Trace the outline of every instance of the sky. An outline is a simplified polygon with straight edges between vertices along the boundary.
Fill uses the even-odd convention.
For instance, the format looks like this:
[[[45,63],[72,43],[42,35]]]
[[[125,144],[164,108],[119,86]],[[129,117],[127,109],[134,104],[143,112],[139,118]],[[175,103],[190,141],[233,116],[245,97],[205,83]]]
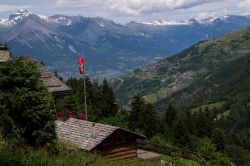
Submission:
[[[114,20],[119,23],[126,23],[132,21],[149,21],[159,19],[163,19],[170,20],[168,19],[182,20],[194,18],[206,18],[212,16],[235,15],[250,15],[250,0],[38,0],[0,0],[0,18],[8,18],[9,15],[16,12],[19,9],[27,9],[35,13],[47,16],[50,16],[55,14],[78,15],[89,17],[101,17]]]

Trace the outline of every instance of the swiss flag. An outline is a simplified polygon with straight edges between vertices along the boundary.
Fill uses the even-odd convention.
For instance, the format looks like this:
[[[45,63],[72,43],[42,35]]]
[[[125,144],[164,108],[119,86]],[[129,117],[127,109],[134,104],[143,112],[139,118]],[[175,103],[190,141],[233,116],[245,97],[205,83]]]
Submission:
[[[85,74],[84,64],[81,64],[79,68],[80,75],[81,74]]]
[[[78,63],[79,65],[84,64],[84,57],[82,56],[81,55],[78,59]]]
[[[85,74],[85,70],[84,65],[85,60],[83,56],[80,56],[78,59],[78,63],[80,66],[79,65],[79,70],[80,74]]]

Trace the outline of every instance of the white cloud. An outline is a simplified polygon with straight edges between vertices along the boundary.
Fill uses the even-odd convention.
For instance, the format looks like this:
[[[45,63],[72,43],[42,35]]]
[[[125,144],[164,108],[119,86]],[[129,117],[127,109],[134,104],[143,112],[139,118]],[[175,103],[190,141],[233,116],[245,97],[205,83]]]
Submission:
[[[135,14],[153,13],[157,13],[167,11],[165,10],[181,9],[190,8],[201,4],[206,3],[213,1],[214,0],[150,0],[152,1],[146,0],[118,0],[120,1],[113,0],[109,0],[109,1],[112,5],[112,9],[116,9],[121,11],[124,12]]]
[[[249,15],[250,13],[249,8],[250,10],[250,0],[241,0],[241,1],[238,5],[238,6],[241,10],[241,14],[244,15]]]
[[[100,0],[56,0],[56,4],[61,5],[67,5],[71,6],[71,5],[75,6],[76,4],[80,5],[85,4],[99,4],[97,3],[102,4],[103,4],[108,0],[102,0],[104,1]]]
[[[158,13],[163,12],[167,10],[180,9],[184,9],[199,5],[216,1],[224,1],[222,0],[57,0],[57,4],[62,5],[66,5],[64,4],[70,5],[83,3],[86,4],[97,4],[101,6],[105,6],[110,9],[119,11],[125,13],[136,15],[148,13]]]
[[[26,6],[20,5],[21,6],[17,5],[12,5],[0,4],[0,12],[13,11],[15,11],[22,8],[23,9],[30,8],[30,6]]]
[[[212,17],[216,17],[217,15],[217,17],[221,16],[225,16],[229,14],[228,9],[224,8],[225,9],[214,11],[204,11],[198,14],[197,18],[200,19],[204,19]]]
[[[204,19],[215,16],[218,14],[215,12],[201,12],[203,13],[198,13],[200,14],[196,17],[200,19]]]
[[[243,2],[239,3],[239,7],[241,7],[245,8],[250,7],[250,0],[240,0]]]

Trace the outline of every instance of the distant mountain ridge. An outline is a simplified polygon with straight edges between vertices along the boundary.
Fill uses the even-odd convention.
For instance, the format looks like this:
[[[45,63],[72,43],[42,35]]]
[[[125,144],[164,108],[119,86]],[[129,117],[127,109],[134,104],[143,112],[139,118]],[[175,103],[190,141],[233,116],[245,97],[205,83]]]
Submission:
[[[85,55],[88,63],[87,70],[90,76],[96,76],[99,78],[107,77],[109,78],[126,73],[146,64],[154,63],[161,59],[174,54],[202,40],[210,39],[245,27],[250,26],[250,18],[247,16],[229,16],[221,18],[210,18],[210,23],[206,25],[207,20],[194,20],[185,21],[181,24],[177,21],[162,21],[157,21],[165,25],[158,25],[133,22],[123,25],[114,22],[114,21],[102,18],[91,18],[80,16],[68,16],[61,14],[48,17],[32,13],[27,10],[20,10],[15,14],[11,14],[8,20],[0,19],[0,42],[6,42],[11,48],[13,55],[25,55],[32,56],[45,63],[51,69],[55,69],[65,77],[78,76],[78,71],[76,63],[77,56],[81,54]]]
[[[221,17],[217,17],[213,16],[207,18],[201,19],[194,19],[196,18],[191,19],[182,21],[184,20],[155,20],[147,22],[134,22],[135,23],[147,25],[158,26],[170,26],[185,25],[189,25],[197,23],[202,24],[211,24],[215,22],[216,21],[225,21],[229,20],[230,17],[233,17],[231,16],[226,15],[226,16]],[[132,23],[133,23],[133,22],[129,22]]]

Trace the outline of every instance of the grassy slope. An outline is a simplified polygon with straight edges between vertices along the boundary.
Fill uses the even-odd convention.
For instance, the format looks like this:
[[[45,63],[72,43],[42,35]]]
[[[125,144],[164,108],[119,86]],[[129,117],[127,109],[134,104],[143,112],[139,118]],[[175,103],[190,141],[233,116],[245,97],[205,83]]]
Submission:
[[[250,68],[250,56],[246,56],[233,61],[227,63],[216,70],[210,73],[202,78],[195,81],[187,88],[185,88],[160,101],[155,104],[161,107],[164,107],[166,103],[170,101],[181,108],[185,108],[189,109],[197,107],[204,105],[209,102],[215,103],[219,101],[228,101],[237,100],[245,98],[246,99],[250,97],[250,74],[249,76]]]
[[[218,102],[216,103],[215,103],[203,105],[199,107],[191,109],[191,112],[198,112],[200,109],[204,111],[207,107],[209,111],[210,110],[213,110],[215,108],[219,109],[223,107],[224,102]]]
[[[162,160],[166,162],[163,164],[167,166],[172,164],[172,161],[174,165],[177,164],[177,165],[186,166],[199,166],[200,164],[195,161],[185,159],[176,157],[172,158],[171,156],[165,155],[161,155],[161,160]]]
[[[176,55],[159,62],[134,71],[114,81],[113,86],[120,103],[126,105],[134,94],[138,93],[144,97],[149,102],[156,103],[156,101],[160,108],[164,108],[171,100],[175,98],[175,94],[183,90],[188,88],[198,81],[210,79],[212,73],[213,73],[224,64],[227,64],[241,57],[245,57],[250,55],[250,28],[227,35],[214,40],[199,43],[191,47]],[[224,73],[221,75],[223,78]]]
[[[12,166],[45,166],[43,165],[50,166],[78,166],[82,165],[101,166],[118,166],[122,164],[119,162],[111,162],[102,158],[103,157],[93,154],[87,153],[83,151],[69,151],[61,150],[58,155],[54,155],[50,153],[49,153],[45,150],[37,150],[31,149],[27,147],[23,148],[17,148],[13,149],[8,147],[7,148],[0,144],[0,166],[7,166],[5,165]],[[152,166],[156,164],[154,163],[148,163],[141,161],[136,161],[127,165],[129,166],[145,166],[143,165]]]

